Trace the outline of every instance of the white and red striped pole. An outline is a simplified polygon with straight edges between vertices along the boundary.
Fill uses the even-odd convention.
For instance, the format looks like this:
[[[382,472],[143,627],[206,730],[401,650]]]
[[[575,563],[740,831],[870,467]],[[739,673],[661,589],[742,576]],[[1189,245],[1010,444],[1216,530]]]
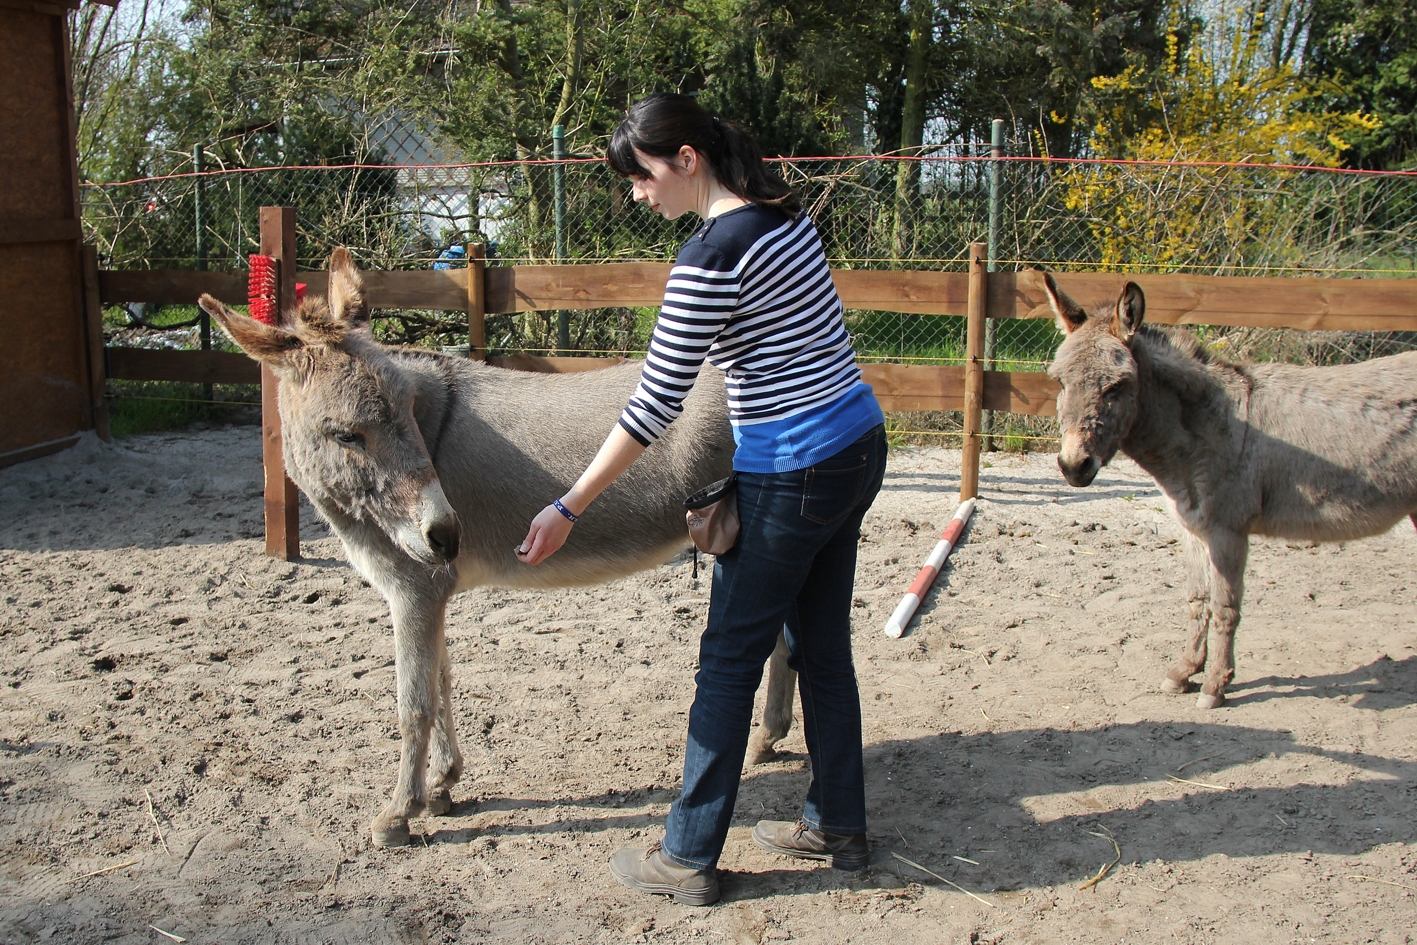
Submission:
[[[969,498],[962,503],[942,534],[940,539],[905,595],[885,625],[884,634],[891,638],[900,638],[924,596],[928,593],[951,550],[955,545],[972,513],[975,505],[975,498]]]

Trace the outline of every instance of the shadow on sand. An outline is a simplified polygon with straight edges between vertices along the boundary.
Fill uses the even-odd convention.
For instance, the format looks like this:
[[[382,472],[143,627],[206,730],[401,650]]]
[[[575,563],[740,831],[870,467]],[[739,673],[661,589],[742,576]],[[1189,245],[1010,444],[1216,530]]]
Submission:
[[[1094,873],[1111,848],[1088,834],[1103,824],[1121,845],[1123,862],[1192,862],[1217,854],[1245,858],[1284,853],[1362,854],[1382,844],[1417,842],[1417,822],[1409,815],[1417,795],[1417,763],[1299,743],[1291,733],[1207,721],[1121,724],[1076,731],[1047,727],[969,734],[954,732],[872,744],[865,749],[874,864],[912,881],[935,882],[891,859],[895,850],[976,891],[995,892],[1078,882]],[[450,818],[426,821],[429,844],[528,834],[588,833],[636,827],[655,837],[662,823],[661,806],[674,800],[676,790],[642,788],[624,792],[548,799],[498,798],[458,805]],[[1384,659],[1344,674],[1294,679],[1274,677],[1238,684],[1236,703],[1264,698],[1351,698],[1353,706],[1386,711],[1417,705],[1417,656],[1398,661]],[[804,755],[790,754],[745,773],[733,826],[746,827],[760,819],[795,819],[810,776]],[[784,866],[725,887],[737,899],[807,891],[789,880],[813,869]],[[522,824],[516,816],[478,830],[458,828],[459,815],[491,811],[511,812],[580,807],[576,815],[547,824]],[[1262,781],[1273,777],[1242,768],[1276,761],[1292,772],[1296,763],[1329,769],[1308,784],[1231,788],[1235,781]],[[823,870],[811,888],[847,885],[855,878]],[[1197,785],[1170,780],[1178,771]]]

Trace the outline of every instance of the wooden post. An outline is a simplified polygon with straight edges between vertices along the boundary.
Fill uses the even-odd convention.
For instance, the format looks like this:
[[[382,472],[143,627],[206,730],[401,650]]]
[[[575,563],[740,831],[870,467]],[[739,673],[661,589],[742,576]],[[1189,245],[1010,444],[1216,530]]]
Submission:
[[[286,474],[282,450],[283,443],[278,405],[278,379],[267,365],[261,364],[261,377],[266,555],[284,560],[295,560],[300,557],[299,538],[299,501],[296,487]],[[287,310],[294,307],[296,262],[295,245],[295,209],[288,207],[261,207],[260,212],[260,254],[274,257],[276,272],[275,319],[280,324]]]
[[[969,275],[968,290],[964,410],[964,438],[962,456],[960,502],[977,497],[982,436],[982,411],[984,371],[983,364],[988,291],[987,254],[986,244],[977,242],[969,244]]]
[[[466,245],[467,271],[467,296],[469,356],[473,359],[485,361],[487,356],[485,316],[486,312],[485,270],[486,244],[470,243]]]

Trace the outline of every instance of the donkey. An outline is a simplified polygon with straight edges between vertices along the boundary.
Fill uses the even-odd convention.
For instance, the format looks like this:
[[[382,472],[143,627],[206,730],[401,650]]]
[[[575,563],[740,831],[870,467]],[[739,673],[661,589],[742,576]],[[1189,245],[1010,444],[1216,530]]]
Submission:
[[[1385,533],[1405,515],[1417,525],[1417,351],[1336,368],[1228,362],[1209,354],[1189,333],[1143,325],[1145,302],[1141,288],[1128,281],[1115,304],[1085,311],[1044,274],[1048,300],[1065,339],[1047,373],[1063,386],[1057,400],[1061,437],[1058,465],[1069,485],[1086,487],[1119,449],[1155,478],[1183,531],[1188,572],[1189,641],[1182,659],[1168,671],[1162,689],[1180,694],[1213,657],[1196,704],[1203,709],[1219,707],[1234,673],[1234,633],[1239,621],[1249,534],[1315,541],[1342,541]]]
[[[290,475],[343,542],[349,562],[388,600],[394,625],[398,717],[402,742],[397,781],[391,800],[372,822],[373,843],[382,847],[409,843],[409,817],[446,814],[464,766],[454,728],[451,670],[445,639],[445,606],[453,595],[481,585],[553,588],[607,581],[662,563],[689,546],[682,497],[729,472],[733,449],[722,376],[706,369],[668,432],[587,511],[560,552],[538,567],[525,566],[514,555],[532,518],[549,499],[563,493],[590,461],[638,381],[639,367],[630,363],[594,372],[553,375],[504,370],[427,351],[384,347],[373,339],[362,278],[342,247],[331,258],[327,299],[311,296],[273,327],[234,312],[207,294],[199,303],[249,356],[269,366],[278,377],[284,460]],[[768,756],[790,727],[795,679],[781,641],[770,663],[769,706],[754,751],[755,760]]]

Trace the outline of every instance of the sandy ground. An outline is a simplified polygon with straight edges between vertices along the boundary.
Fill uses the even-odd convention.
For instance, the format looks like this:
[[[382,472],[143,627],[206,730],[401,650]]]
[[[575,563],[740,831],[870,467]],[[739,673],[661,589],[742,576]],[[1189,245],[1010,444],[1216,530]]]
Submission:
[[[164,943],[409,942],[1232,942],[1410,942],[1417,931],[1417,627],[1410,593],[1417,540],[1411,525],[1347,547],[1255,542],[1231,702],[1215,712],[1158,692],[1164,668],[1180,651],[1184,584],[1176,534],[1149,479],[1119,462],[1086,491],[1064,486],[1049,456],[993,456],[972,530],[906,639],[886,640],[880,628],[954,509],[959,454],[940,450],[897,450],[862,544],[855,607],[874,864],[855,875],[759,852],[747,837],[757,818],[794,818],[809,777],[799,731],[781,760],[746,772],[723,867],[724,902],[702,910],[633,894],[613,883],[603,864],[613,849],[655,839],[676,788],[707,584],[694,585],[684,560],[609,586],[550,593],[479,591],[453,601],[449,621],[460,730],[469,768],[450,817],[417,820],[412,848],[372,849],[367,826],[392,786],[397,754],[391,632],[384,602],[343,564],[341,546],[307,513],[305,561],[290,565],[261,556],[259,433],[241,427],[98,443],[0,472],[0,941]],[[1121,862],[1093,889],[1078,888],[1118,856]],[[895,859],[896,853],[931,869],[951,886]]]

